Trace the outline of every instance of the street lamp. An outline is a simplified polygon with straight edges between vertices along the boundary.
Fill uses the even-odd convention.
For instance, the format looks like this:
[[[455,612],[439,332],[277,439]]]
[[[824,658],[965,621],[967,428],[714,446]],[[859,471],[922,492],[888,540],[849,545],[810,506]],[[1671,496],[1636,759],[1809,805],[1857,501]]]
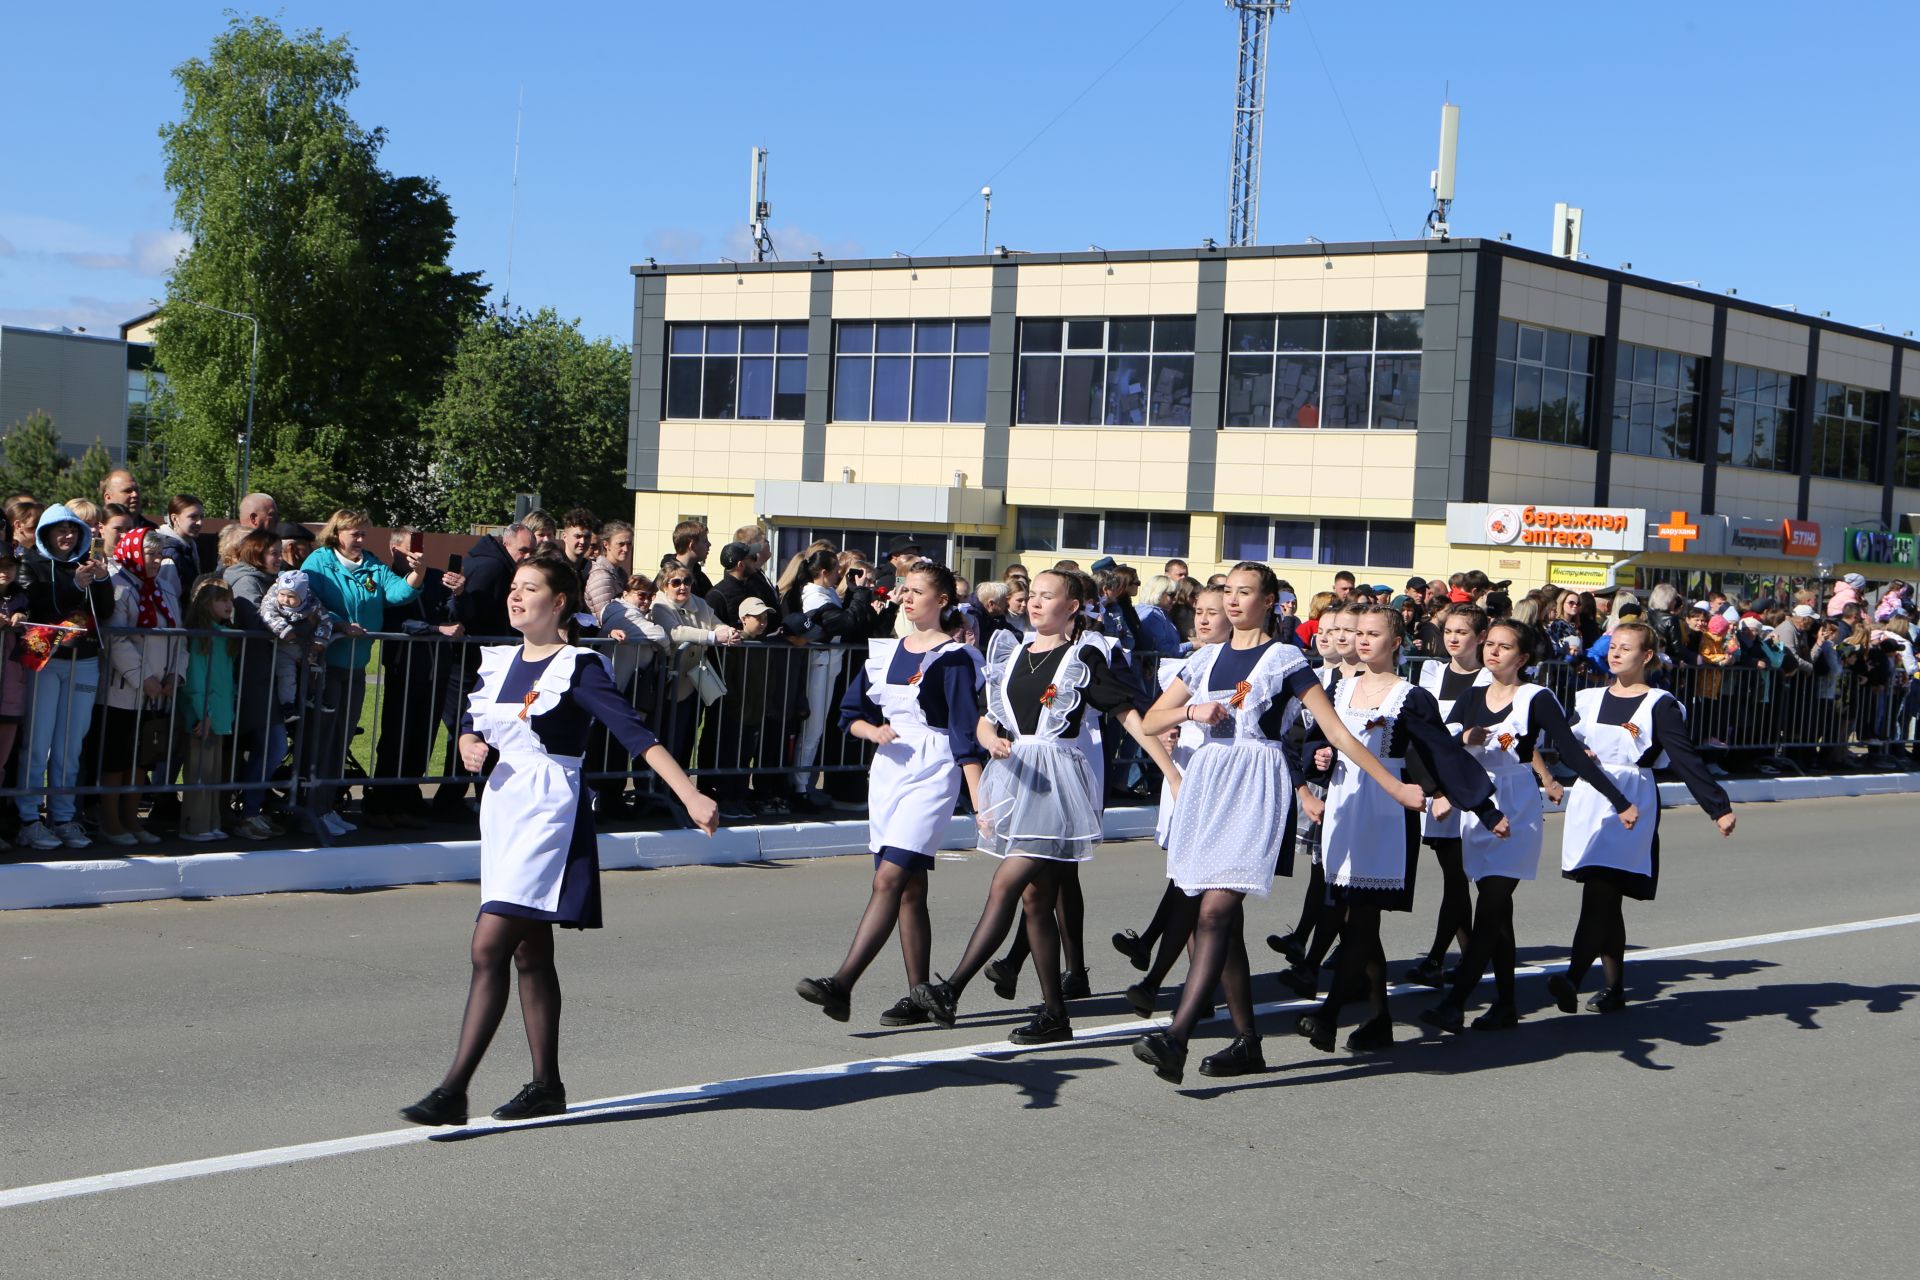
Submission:
[[[1814,567],[1817,579],[1817,588],[1816,611],[1824,611],[1827,600],[1827,588],[1833,565],[1823,559],[1817,560]]]
[[[240,440],[240,450],[237,503],[248,491],[250,468],[250,455],[257,374],[259,343],[259,320],[253,316],[185,298],[175,299],[192,306],[248,321],[252,326],[252,346],[247,403],[244,430]]]

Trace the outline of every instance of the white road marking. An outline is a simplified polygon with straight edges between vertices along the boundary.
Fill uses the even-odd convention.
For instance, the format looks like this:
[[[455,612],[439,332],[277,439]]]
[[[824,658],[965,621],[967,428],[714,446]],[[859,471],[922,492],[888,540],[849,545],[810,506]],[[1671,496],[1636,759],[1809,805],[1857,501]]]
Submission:
[[[546,1126],[587,1116],[611,1115],[772,1089],[815,1080],[896,1072],[1021,1052],[1023,1048],[1005,1040],[867,1059],[606,1098],[575,1104],[564,1116],[512,1123],[484,1120],[462,1128],[440,1129],[412,1127],[0,1190],[0,1209],[239,1171],[278,1166],[417,1143],[467,1137],[514,1128]],[[1918,913],[1632,952],[1626,958],[1629,963],[1688,957],[1916,924],[1920,924]],[[1166,1024],[1163,1019],[1132,1020],[1075,1031],[1074,1041],[1099,1041],[1143,1033]],[[1295,999],[1257,1005],[1257,1015],[1318,1003]],[[1515,976],[1532,976],[1565,970],[1565,963],[1518,968]],[[1399,986],[1396,993],[1425,989]]]

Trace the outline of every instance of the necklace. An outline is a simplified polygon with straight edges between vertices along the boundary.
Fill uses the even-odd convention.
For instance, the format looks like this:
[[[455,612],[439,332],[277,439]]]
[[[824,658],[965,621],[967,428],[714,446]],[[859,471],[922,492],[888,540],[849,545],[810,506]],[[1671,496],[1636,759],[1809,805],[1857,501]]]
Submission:
[[[1026,665],[1025,670],[1028,675],[1035,674],[1048,655],[1054,653],[1064,646],[1056,645],[1044,650],[1037,650],[1030,643],[1022,657]],[[1040,661],[1036,662],[1034,656],[1037,651],[1040,657]]]

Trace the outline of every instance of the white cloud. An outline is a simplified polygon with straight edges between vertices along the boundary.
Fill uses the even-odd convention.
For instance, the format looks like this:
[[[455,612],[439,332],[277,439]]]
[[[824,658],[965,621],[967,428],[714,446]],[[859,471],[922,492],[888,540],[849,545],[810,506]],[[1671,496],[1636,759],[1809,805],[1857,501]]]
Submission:
[[[127,271],[143,277],[163,278],[191,241],[184,233],[169,229],[152,229],[135,232],[122,246],[114,244],[114,236],[80,225],[42,216],[0,213],[0,256],[36,260],[88,271]]]
[[[856,258],[866,256],[858,242],[848,239],[830,240],[801,228],[776,225],[768,227],[778,258],[785,261],[800,261],[808,259],[817,251],[828,259]],[[753,247],[748,229],[743,226],[734,226],[725,239],[724,255],[744,262],[751,259]]]
[[[191,247],[191,238],[183,231],[165,230],[137,232],[132,238],[133,265],[138,274],[151,277],[163,277],[170,272],[178,258]]]
[[[119,300],[85,296],[70,296],[63,305],[28,307],[0,307],[0,323],[29,328],[54,329],[84,329],[90,334],[109,337],[117,337],[120,324],[151,309],[154,304],[151,300]]]
[[[692,228],[668,227],[649,232],[643,240],[649,254],[669,262],[686,263],[700,260],[705,250],[706,240],[704,233]]]

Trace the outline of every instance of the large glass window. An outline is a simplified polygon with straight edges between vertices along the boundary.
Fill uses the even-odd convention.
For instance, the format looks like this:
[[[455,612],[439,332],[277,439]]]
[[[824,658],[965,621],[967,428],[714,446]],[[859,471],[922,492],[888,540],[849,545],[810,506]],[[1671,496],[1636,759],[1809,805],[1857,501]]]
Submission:
[[[1186,513],[1127,511],[1085,512],[1023,506],[1016,518],[1016,541],[1020,552],[1097,552],[1117,556],[1184,557],[1187,553],[1191,517]]]
[[[1705,358],[1622,342],[1618,349],[1611,443],[1615,451],[1655,457],[1689,460],[1698,458],[1696,435],[1706,362]]]
[[[806,323],[762,324],[670,324],[665,416],[670,419],[804,420],[807,331]]]
[[[859,552],[874,566],[884,566],[887,548],[893,539],[904,533],[912,537],[920,547],[923,555],[937,562],[960,568],[950,557],[950,535],[894,528],[779,526],[773,530],[775,561],[782,562],[818,541],[824,541],[838,550]],[[973,541],[962,536],[959,549],[970,549]]]
[[[1795,467],[1794,451],[1797,395],[1800,379],[1788,373],[1728,362],[1723,371],[1716,454],[1720,464],[1777,471],[1792,471]]]
[[[1894,472],[1893,483],[1907,487],[1920,487],[1920,399],[1903,397],[1896,425]]]
[[[1585,447],[1591,444],[1589,429],[1597,338],[1501,320],[1497,333],[1492,422],[1493,435]]]
[[[1409,521],[1377,520],[1273,518],[1258,516],[1231,515],[1223,517],[1222,553],[1226,560],[1293,561],[1343,567],[1412,568],[1414,547],[1414,524]]]
[[[1228,319],[1224,425],[1230,427],[1316,427],[1410,429],[1417,427],[1423,312],[1241,316]]]
[[[1019,335],[1019,380],[1017,421],[1033,425],[1190,426],[1195,325],[1193,317],[1134,317],[1103,320],[1022,320]]]
[[[984,320],[920,321],[843,322],[836,326],[833,420],[843,422],[985,422],[988,322]]]
[[[1816,384],[1813,403],[1811,472],[1815,475],[1846,480],[1871,481],[1876,468],[1878,432],[1885,410],[1885,392],[1820,380]]]

